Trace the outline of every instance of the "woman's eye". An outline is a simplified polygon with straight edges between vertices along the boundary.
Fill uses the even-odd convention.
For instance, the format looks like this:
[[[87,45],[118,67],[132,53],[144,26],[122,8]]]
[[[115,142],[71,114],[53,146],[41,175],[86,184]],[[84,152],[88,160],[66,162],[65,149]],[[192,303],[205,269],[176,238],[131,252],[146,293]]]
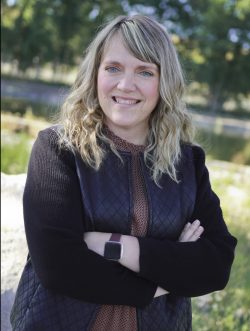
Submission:
[[[141,75],[145,77],[149,77],[153,76],[153,73],[148,71],[144,71],[140,72]]]
[[[105,70],[111,73],[115,73],[115,72],[119,71],[119,68],[111,66],[112,67],[106,67]]]

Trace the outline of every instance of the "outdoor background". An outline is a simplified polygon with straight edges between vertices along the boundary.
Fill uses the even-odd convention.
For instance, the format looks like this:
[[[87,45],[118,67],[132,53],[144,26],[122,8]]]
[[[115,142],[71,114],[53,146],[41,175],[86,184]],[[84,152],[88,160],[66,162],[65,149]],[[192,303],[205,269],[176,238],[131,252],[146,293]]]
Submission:
[[[56,115],[74,79],[85,50],[87,46],[102,24],[119,14],[144,14],[154,17],[167,28],[179,53],[180,59],[186,74],[187,89],[185,98],[189,109],[197,126],[197,140],[207,152],[207,162],[214,190],[220,196],[225,219],[231,232],[238,238],[236,257],[229,283],[225,290],[201,297],[193,299],[193,331],[248,331],[250,323],[250,187],[250,0],[179,0],[151,1],[113,0],[105,1],[61,0],[1,0],[2,32],[1,85],[1,125],[2,231],[1,266],[2,330],[9,331],[8,316],[16,288],[25,260],[27,252],[23,227],[21,198],[26,175],[28,160],[31,148],[38,131],[50,125],[55,121]]]

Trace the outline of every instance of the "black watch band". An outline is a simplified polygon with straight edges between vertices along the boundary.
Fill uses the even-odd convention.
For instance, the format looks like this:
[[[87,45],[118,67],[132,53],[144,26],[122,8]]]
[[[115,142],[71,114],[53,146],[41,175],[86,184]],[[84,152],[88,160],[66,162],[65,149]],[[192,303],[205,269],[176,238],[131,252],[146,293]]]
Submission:
[[[121,236],[121,234],[116,233],[112,233],[114,234],[111,234],[111,236],[109,240],[109,241],[116,242],[120,242]]]

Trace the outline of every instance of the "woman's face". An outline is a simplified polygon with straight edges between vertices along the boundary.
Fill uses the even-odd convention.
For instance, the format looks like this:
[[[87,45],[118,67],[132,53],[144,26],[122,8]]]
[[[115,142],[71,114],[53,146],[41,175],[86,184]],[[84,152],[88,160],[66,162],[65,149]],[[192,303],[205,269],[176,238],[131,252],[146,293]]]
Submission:
[[[150,115],[156,106],[159,98],[159,75],[158,68],[156,64],[141,61],[132,55],[123,44],[121,37],[114,36],[103,55],[98,72],[97,87],[99,103],[105,115],[105,120],[107,125],[115,134],[132,142],[137,143],[144,143],[148,129],[148,123]]]

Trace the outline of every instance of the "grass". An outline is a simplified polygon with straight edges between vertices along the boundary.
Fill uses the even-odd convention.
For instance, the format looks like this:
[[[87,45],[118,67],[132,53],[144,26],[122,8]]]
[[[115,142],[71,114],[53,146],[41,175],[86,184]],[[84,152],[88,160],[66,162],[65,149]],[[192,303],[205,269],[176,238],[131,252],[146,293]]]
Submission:
[[[12,174],[23,173],[27,172],[27,166],[30,153],[31,147],[32,142],[29,135],[25,133],[12,134],[5,131],[6,132],[2,132],[1,156],[1,171],[7,174]]]
[[[1,99],[1,110],[6,111],[19,116],[24,116],[27,112],[32,113],[33,117],[42,118],[43,118],[49,121],[53,120],[53,118],[58,110],[58,107],[51,105],[49,106],[42,103],[34,102],[29,100],[17,99],[10,98],[6,97],[5,97]]]
[[[37,119],[28,111],[22,117],[9,113],[2,112],[1,115],[1,171],[7,174],[15,174],[28,172],[27,171],[28,162],[32,145],[39,131],[51,125],[43,119]]]
[[[213,159],[227,161],[235,163],[240,164],[250,165],[250,140],[242,137],[237,136],[231,136],[223,134],[218,134],[213,132],[209,132],[197,130],[197,140],[205,150],[208,158]]]
[[[250,168],[226,163],[225,164],[210,162],[209,167],[212,185],[215,191],[221,199],[221,204],[223,211],[224,217],[231,233],[238,239],[238,244],[236,250],[236,254],[229,282],[225,290],[213,293],[203,297],[193,299],[193,331],[245,331],[249,330],[250,320],[250,265],[248,260],[250,253],[250,226],[249,222],[250,216],[250,183],[249,179],[250,175]]]
[[[241,107],[242,108],[237,108],[231,111],[223,109],[217,110],[216,112],[212,113],[207,105],[201,104],[202,103],[194,104],[190,102],[188,104],[188,109],[191,109],[196,112],[200,114],[215,115],[228,118],[240,119],[244,120],[245,119],[250,119],[250,111]],[[189,97],[192,98],[192,96]]]

